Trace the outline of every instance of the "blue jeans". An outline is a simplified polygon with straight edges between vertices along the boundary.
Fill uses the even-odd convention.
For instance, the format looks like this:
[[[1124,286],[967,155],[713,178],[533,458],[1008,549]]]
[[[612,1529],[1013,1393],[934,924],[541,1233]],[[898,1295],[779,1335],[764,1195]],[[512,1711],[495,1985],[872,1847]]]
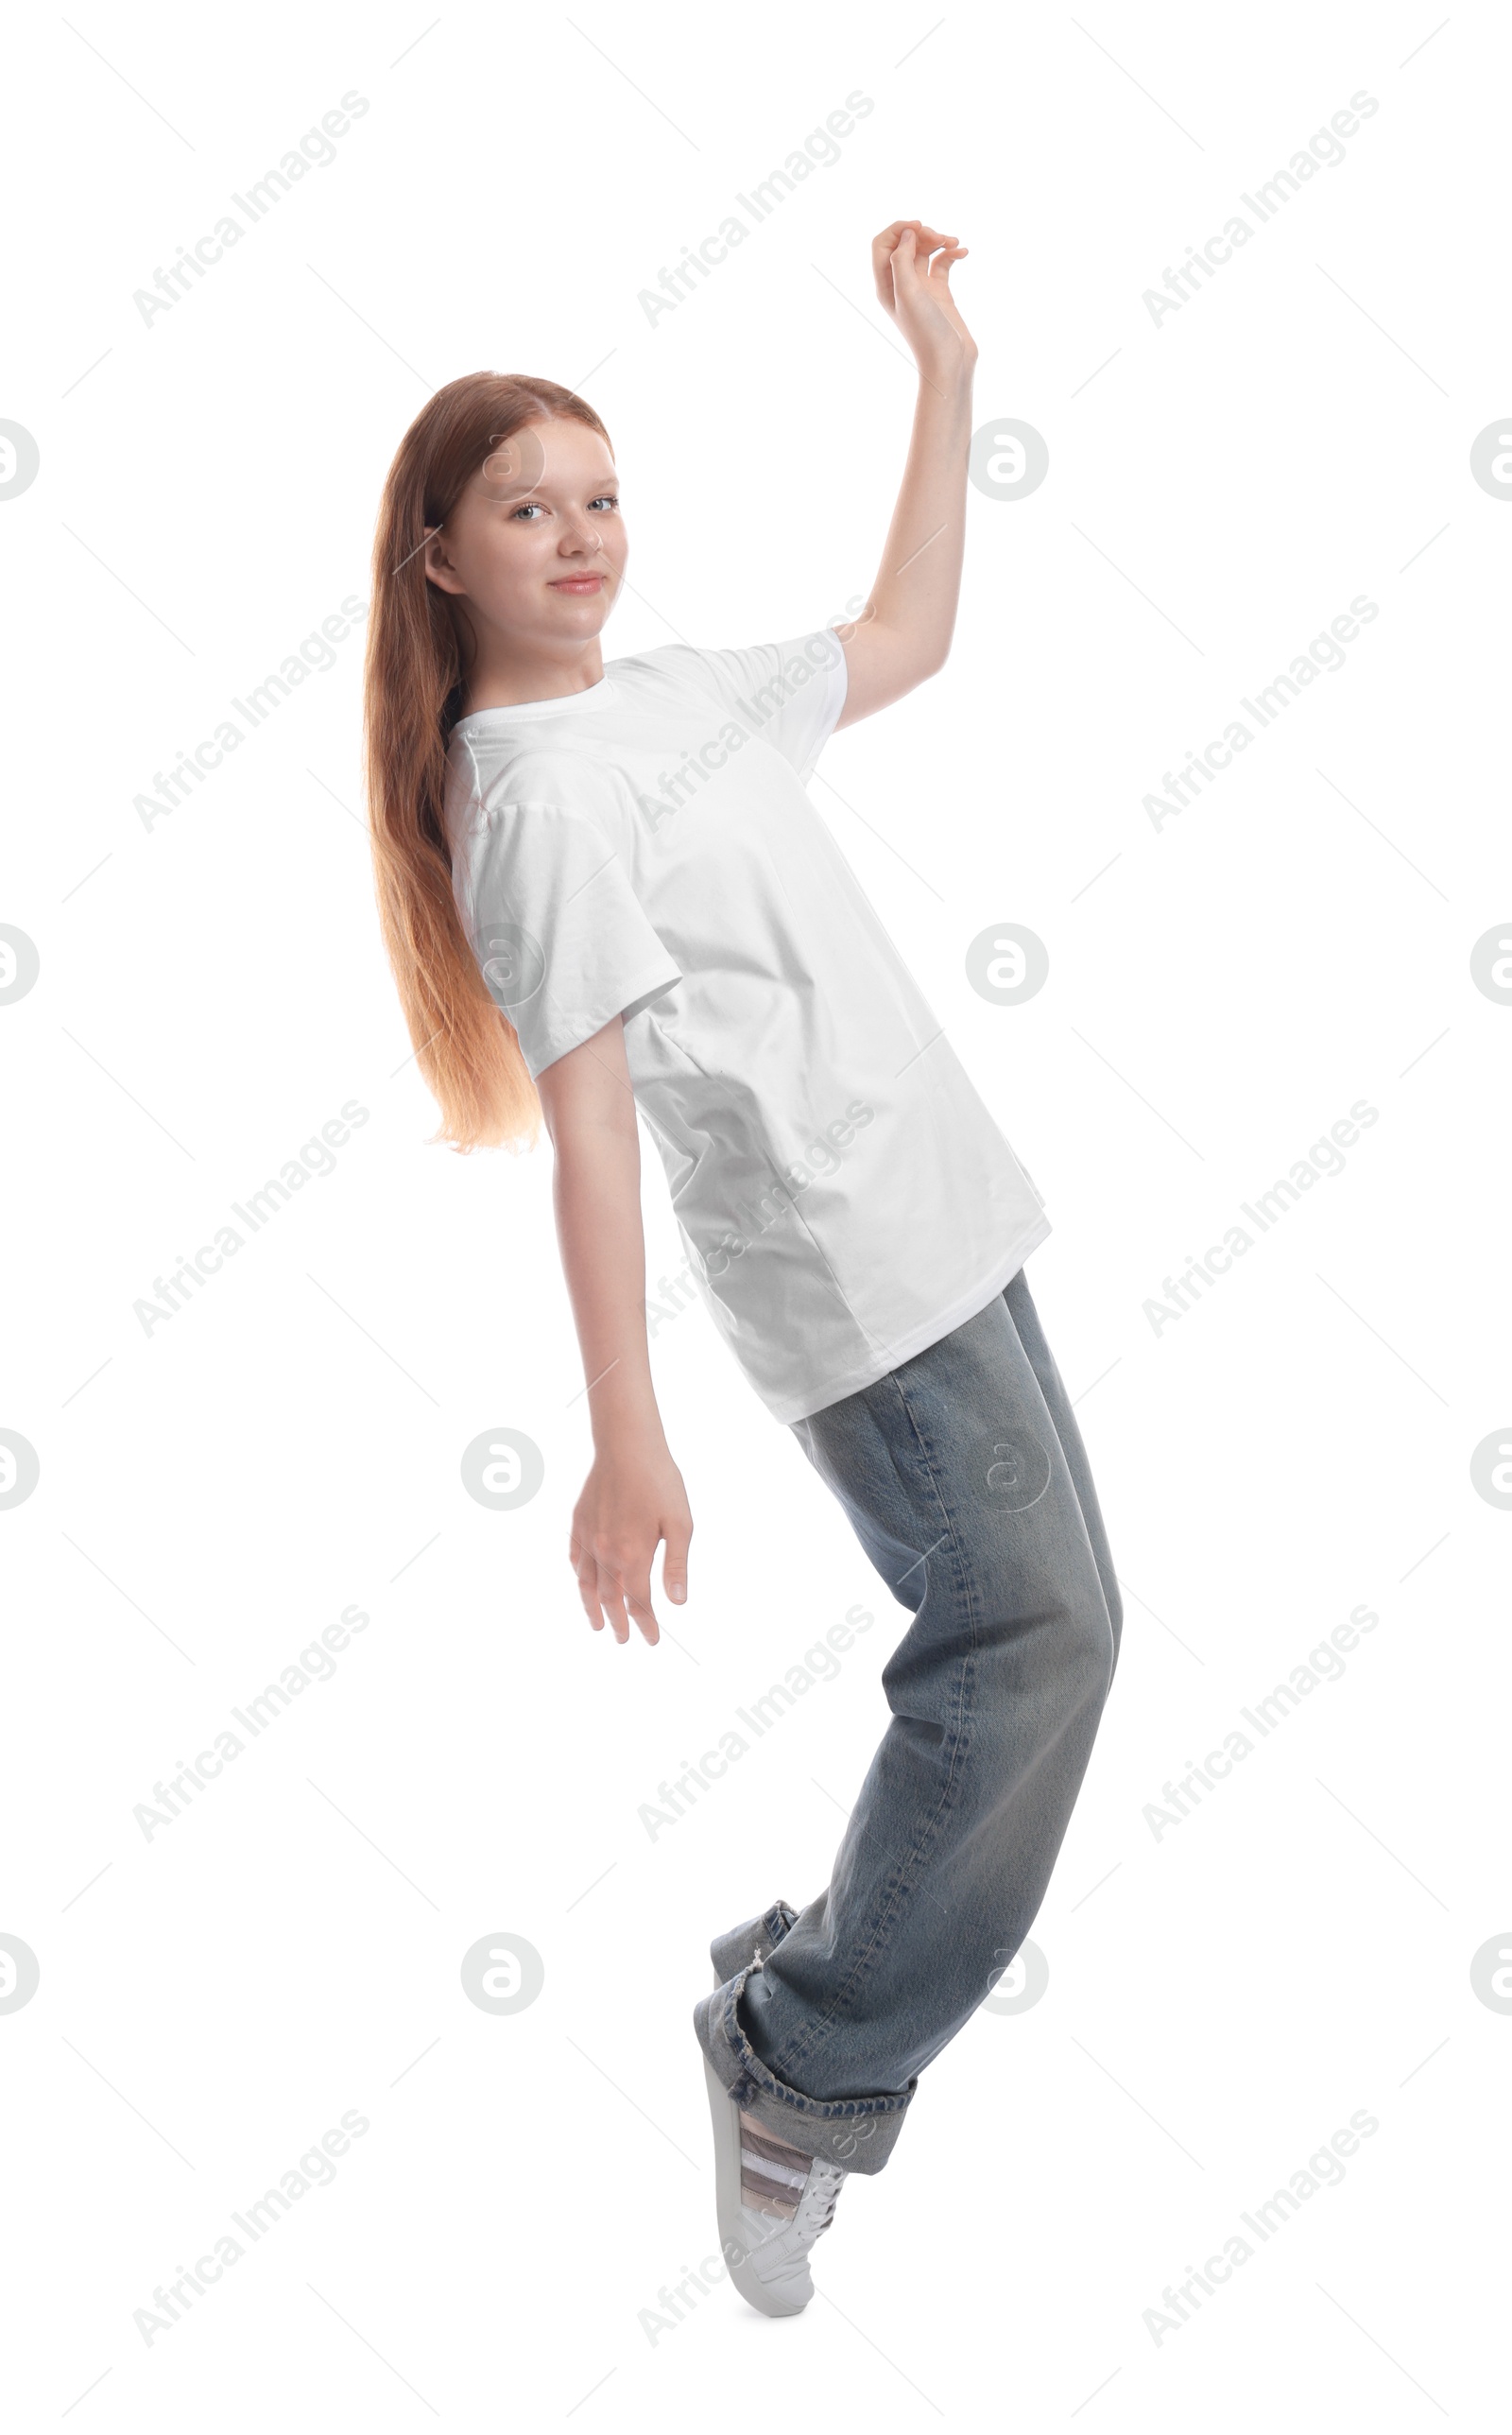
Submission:
[[[711,1956],[723,1983],[695,2009],[696,2033],[720,2081],[759,2122],[796,2147],[864,2174],[880,2171],[891,2151],[922,2069],[965,2024],[1019,1949],[1040,1908],[1085,1770],[1120,1647],[1122,1605],[1082,1440],[1021,1270],[980,1314],[875,1383],[792,1425],[807,1456],[844,1506],[870,1561],[913,1619],[881,1675],[892,1718],[862,1786],[826,1890],[799,1912],[782,1900],[713,1941]]]

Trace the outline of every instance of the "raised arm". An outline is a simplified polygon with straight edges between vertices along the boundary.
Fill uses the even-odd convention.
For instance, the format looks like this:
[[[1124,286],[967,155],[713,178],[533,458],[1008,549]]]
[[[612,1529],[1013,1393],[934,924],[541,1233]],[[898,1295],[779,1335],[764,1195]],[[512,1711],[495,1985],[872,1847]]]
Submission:
[[[919,386],[907,460],[878,576],[856,623],[836,629],[848,662],[847,699],[837,725],[842,728],[885,707],[939,670],[948,654],[956,612],[963,557],[968,458],[971,426],[971,386],[977,350],[949,291],[949,271],[968,250],[917,220],[894,222],[872,241],[873,268],[879,298],[908,341],[919,370]]]
[[[684,1600],[692,1522],[682,1478],[668,1450],[651,1381],[644,1318],[644,1252],[641,1211],[639,1136],[619,1015],[600,1031],[541,1071],[537,1083],[555,1155],[554,1200],[561,1258],[583,1360],[595,1457],[573,1515],[569,1554],[588,1619],[596,1632],[607,1617],[618,1643],[627,1642],[629,1617],[651,1645],[661,1637],[651,1600],[650,1570],[658,1544],[665,1542],[662,1581],[669,1601]]]

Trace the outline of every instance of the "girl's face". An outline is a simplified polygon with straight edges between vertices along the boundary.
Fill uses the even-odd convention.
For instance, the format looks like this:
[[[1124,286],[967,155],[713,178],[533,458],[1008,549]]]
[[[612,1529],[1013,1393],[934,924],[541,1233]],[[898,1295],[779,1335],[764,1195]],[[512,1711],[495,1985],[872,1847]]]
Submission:
[[[620,514],[617,479],[609,447],[597,432],[573,420],[551,419],[527,423],[500,444],[470,482],[441,527],[431,528],[424,547],[426,575],[437,586],[468,601],[472,619],[502,643],[572,649],[598,635],[616,598],[627,556],[627,536]]]

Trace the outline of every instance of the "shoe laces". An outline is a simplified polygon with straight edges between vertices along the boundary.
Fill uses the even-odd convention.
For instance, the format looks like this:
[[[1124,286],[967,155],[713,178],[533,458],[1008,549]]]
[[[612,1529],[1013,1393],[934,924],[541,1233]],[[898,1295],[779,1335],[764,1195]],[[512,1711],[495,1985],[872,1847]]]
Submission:
[[[802,2210],[806,2218],[804,2232],[809,2240],[816,2238],[831,2226],[839,2191],[848,2176],[845,2168],[827,2165],[816,2160],[803,2199]]]

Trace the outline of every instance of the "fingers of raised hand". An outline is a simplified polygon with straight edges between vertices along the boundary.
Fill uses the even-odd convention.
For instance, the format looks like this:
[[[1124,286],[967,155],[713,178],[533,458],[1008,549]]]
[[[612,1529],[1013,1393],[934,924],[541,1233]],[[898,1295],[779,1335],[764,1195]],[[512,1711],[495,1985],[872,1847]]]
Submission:
[[[956,241],[954,236],[936,231],[917,218],[895,220],[873,239],[873,250],[882,250],[890,252],[898,244],[905,232],[911,232],[917,243],[927,250],[932,250],[942,245],[950,245]]]
[[[894,259],[902,248],[904,261],[912,258],[917,233],[921,231],[921,223],[915,221],[896,221],[876,235],[872,243],[872,262],[875,286],[880,300],[890,313],[894,307]]]
[[[891,314],[895,309],[899,283],[941,272],[941,284],[948,284],[949,268],[968,250],[954,237],[917,220],[894,222],[873,240],[872,251],[875,285],[880,301]]]
[[[928,276],[941,285],[948,285],[949,272],[958,261],[966,257],[969,248],[952,243],[937,251],[928,265]]]

